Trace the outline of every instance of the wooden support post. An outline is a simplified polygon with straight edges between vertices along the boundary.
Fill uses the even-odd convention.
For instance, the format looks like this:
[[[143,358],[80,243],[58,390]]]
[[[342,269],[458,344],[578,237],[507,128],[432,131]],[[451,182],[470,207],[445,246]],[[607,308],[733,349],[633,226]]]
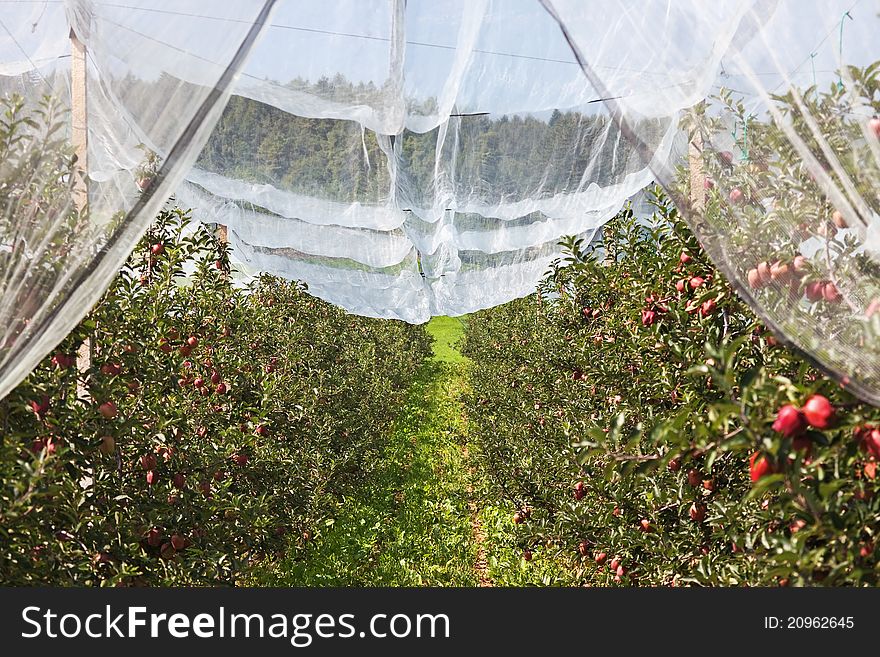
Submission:
[[[88,204],[88,189],[87,185],[88,165],[88,132],[87,109],[87,71],[86,48],[71,29],[70,38],[72,49],[71,72],[71,112],[72,126],[71,139],[77,158],[79,173],[74,183],[74,200],[79,211],[84,213]]]
[[[73,199],[79,213],[87,213],[88,203],[88,124],[87,101],[87,71],[86,48],[71,28],[70,37],[72,54],[71,65],[71,141],[77,157],[77,169],[73,183]],[[92,342],[90,338],[86,338],[79,348],[77,354],[77,368],[80,373],[87,371],[92,364]],[[89,398],[88,392],[80,379],[77,386],[78,397]]]

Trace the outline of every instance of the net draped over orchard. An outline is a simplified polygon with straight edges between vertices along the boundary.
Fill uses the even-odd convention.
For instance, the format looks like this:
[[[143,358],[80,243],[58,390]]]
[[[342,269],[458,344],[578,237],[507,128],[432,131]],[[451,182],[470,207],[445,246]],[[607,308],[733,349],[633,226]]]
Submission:
[[[0,394],[5,394],[81,319],[105,288],[169,195],[204,223],[223,225],[239,277],[268,272],[307,283],[311,292],[354,313],[420,323],[434,315],[467,313],[529,294],[561,250],[561,237],[600,238],[602,225],[654,180],[663,185],[719,268],[771,328],[870,401],[880,400],[880,283],[878,217],[880,173],[878,2],[807,1],[647,2],[552,0],[381,0],[209,2],[202,0],[0,2],[0,85],[7,100],[0,129],[20,135],[1,158]]]

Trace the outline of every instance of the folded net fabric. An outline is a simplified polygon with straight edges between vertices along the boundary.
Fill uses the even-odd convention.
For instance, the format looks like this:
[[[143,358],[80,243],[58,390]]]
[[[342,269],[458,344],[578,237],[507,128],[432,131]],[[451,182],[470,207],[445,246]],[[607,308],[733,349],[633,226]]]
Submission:
[[[654,87],[639,89],[655,73],[622,69],[620,78],[639,92],[639,117],[631,126],[651,149],[648,160],[627,142],[595,88],[588,82],[553,16],[536,0],[411,2],[379,1],[322,3],[318,1],[282,2],[234,90],[234,97],[176,200],[194,208],[203,221],[226,225],[235,260],[244,273],[267,271],[306,281],[311,292],[358,314],[422,322],[437,314],[463,314],[528,294],[560,251],[559,238],[577,234],[587,239],[631,197],[655,179],[649,159],[667,160],[681,134],[674,110],[653,104]],[[706,37],[715,47],[704,54],[702,79],[678,105],[684,107],[707,88],[729,35]],[[609,31],[606,20],[596,20],[590,36],[605,43],[610,64],[616,43],[632,42],[628,34]],[[736,22],[743,9],[732,7],[723,20]],[[598,2],[593,18],[605,13]]]

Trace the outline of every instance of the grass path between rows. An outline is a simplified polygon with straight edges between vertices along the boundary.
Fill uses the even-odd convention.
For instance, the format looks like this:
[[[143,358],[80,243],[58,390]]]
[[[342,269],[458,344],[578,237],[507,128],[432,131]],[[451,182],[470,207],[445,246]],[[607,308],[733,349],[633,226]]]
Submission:
[[[479,473],[479,440],[469,434],[462,396],[467,391],[469,362],[456,348],[465,328],[460,319],[435,316],[426,328],[434,339],[433,356],[424,363],[413,382],[391,432],[370,473],[356,491],[340,500],[335,514],[316,529],[313,539],[305,544],[297,540],[276,561],[257,565],[246,586],[459,586],[564,586],[580,580],[582,566],[538,545],[528,545],[535,555],[531,563],[523,560],[523,545],[511,520],[514,508],[500,500],[493,483]]]
[[[459,319],[434,318],[427,328],[434,338],[434,356],[423,365],[409,391],[375,473],[358,493],[340,502],[337,515],[324,526],[307,549],[283,559],[260,578],[263,585],[278,586],[475,586],[487,583],[484,556],[479,567],[481,548],[477,545],[476,508],[472,499],[471,469],[466,461],[465,432],[460,396],[467,384],[466,361],[454,346],[464,329]]]

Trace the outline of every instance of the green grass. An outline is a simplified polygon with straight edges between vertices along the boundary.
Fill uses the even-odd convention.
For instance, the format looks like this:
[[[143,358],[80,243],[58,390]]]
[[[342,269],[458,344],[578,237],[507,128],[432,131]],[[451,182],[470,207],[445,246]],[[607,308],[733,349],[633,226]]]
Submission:
[[[448,363],[463,363],[466,359],[457,348],[456,344],[464,334],[465,327],[461,318],[443,316],[441,317],[434,317],[427,323],[427,331],[434,340],[433,348],[435,360]]]

